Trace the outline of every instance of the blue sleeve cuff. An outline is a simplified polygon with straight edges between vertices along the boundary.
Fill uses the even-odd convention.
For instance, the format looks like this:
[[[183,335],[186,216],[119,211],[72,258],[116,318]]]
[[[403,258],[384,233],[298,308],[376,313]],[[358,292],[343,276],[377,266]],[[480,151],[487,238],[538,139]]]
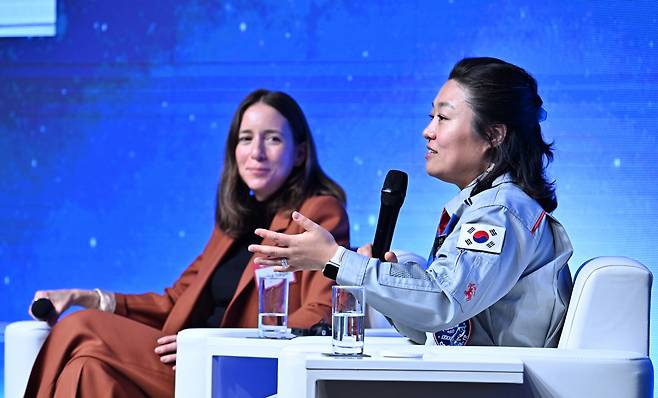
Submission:
[[[346,285],[359,286],[363,285],[365,273],[370,259],[367,257],[352,251],[345,250],[342,256],[338,273],[336,280],[339,285]]]

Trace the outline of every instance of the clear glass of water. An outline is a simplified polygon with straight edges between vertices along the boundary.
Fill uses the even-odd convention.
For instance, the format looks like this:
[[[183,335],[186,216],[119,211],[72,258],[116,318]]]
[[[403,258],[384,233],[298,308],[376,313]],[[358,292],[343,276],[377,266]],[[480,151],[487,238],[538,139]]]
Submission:
[[[264,276],[259,279],[259,309],[258,322],[259,336],[267,338],[286,338],[287,334],[288,302],[288,278],[286,274],[282,273],[275,273],[270,275]]]
[[[332,286],[332,346],[334,355],[363,355],[364,339],[365,301],[365,291],[363,287],[359,286]]]

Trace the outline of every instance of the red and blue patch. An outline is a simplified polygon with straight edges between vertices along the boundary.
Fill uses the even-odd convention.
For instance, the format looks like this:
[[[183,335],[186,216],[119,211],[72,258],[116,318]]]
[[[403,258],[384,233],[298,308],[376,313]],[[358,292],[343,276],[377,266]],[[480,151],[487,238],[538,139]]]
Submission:
[[[475,232],[472,236],[474,241],[480,244],[487,242],[490,238],[488,233],[484,230],[480,230]]]

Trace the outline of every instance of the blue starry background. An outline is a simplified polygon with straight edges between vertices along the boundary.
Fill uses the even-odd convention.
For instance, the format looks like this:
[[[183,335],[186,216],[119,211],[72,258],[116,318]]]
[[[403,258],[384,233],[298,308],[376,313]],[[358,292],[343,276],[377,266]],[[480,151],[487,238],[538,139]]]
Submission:
[[[129,292],[163,291],[204,247],[213,225],[214,198],[230,118],[242,96],[259,87],[288,91],[302,104],[313,130],[322,166],[347,192],[353,247],[372,241],[379,208],[379,190],[388,169],[402,169],[411,176],[408,194],[392,246],[427,255],[442,206],[457,190],[425,175],[423,130],[433,98],[455,62],[465,56],[496,56],[524,67],[537,78],[549,117],[542,125],[546,138],[555,142],[556,158],[548,173],[557,181],[559,206],[555,213],[571,236],[575,250],[570,266],[574,272],[583,261],[602,254],[633,257],[656,271],[658,260],[654,237],[658,216],[658,179],[656,147],[658,120],[658,4],[653,1],[551,2],[538,6],[532,1],[378,1],[315,0],[311,1],[241,1],[162,0],[91,2],[57,1],[57,35],[49,38],[0,38],[0,325],[27,318],[26,310],[35,290],[76,287]],[[654,332],[651,337],[652,355],[658,343]]]

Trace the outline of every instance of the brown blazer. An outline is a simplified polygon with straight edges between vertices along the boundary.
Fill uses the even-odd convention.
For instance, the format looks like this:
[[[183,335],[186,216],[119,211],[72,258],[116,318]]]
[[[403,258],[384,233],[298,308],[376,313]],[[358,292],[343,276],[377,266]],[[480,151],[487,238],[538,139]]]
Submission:
[[[163,335],[175,334],[184,328],[202,326],[212,310],[212,304],[208,283],[213,273],[231,246],[234,240],[215,227],[209,241],[201,255],[186,269],[172,287],[166,288],[164,294],[149,293],[143,294],[116,294],[116,314],[124,316],[162,330]],[[332,280],[325,278],[319,271],[297,271],[295,275],[295,282],[291,283],[289,290],[289,326],[307,328],[323,319],[330,323]],[[226,310],[221,327],[257,327],[258,301],[258,292],[255,285],[253,256],[243,272],[234,295]],[[340,245],[349,245],[349,227],[347,215],[343,206],[332,196],[317,196],[307,199],[298,210],[303,214],[330,231]],[[291,220],[291,215],[280,212],[275,215],[270,226],[271,230],[288,234],[302,233],[303,229]],[[264,244],[273,243],[265,239]]]

